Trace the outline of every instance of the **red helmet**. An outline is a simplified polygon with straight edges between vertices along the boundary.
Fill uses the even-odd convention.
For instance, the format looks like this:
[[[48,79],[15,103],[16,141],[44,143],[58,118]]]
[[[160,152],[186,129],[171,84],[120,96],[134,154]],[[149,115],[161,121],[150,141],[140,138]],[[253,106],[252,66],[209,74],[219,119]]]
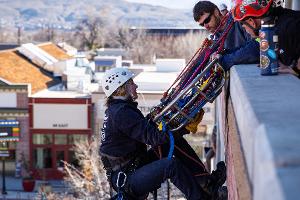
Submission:
[[[235,20],[235,21],[239,21],[243,20],[247,17],[260,17],[264,15],[269,9],[272,4],[273,0],[269,0],[266,4],[267,5],[261,5],[263,4],[259,2],[263,0],[243,0],[242,3],[237,4],[233,9],[232,13]]]

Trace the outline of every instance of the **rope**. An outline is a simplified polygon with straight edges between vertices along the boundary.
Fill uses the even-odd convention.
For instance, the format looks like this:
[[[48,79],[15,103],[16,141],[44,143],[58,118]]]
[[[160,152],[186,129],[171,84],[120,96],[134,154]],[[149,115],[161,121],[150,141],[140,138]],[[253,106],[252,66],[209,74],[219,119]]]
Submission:
[[[209,59],[211,55],[215,50],[218,46],[216,53],[219,53],[223,48],[226,37],[232,26],[234,22],[232,17],[228,14],[226,16],[222,18],[220,25],[217,28],[213,34],[214,35],[216,35],[226,23],[227,25],[219,39],[212,44],[212,46],[207,49],[206,48],[211,41],[207,39],[206,39],[196,53],[188,63],[187,65],[177,78],[169,88],[164,94],[164,98],[168,99],[178,95],[178,93],[190,83],[195,77],[203,67]],[[194,71],[194,73],[190,77],[187,82],[185,78],[176,89],[172,95],[168,94],[170,90],[184,75],[188,77],[187,71],[188,73],[193,66],[194,68],[195,61],[199,60],[199,59],[203,54],[204,51],[205,55],[204,53],[204,58],[203,60]],[[196,55],[198,56],[196,60],[193,59],[197,56]]]
[[[194,72],[187,82],[184,86],[185,87],[194,79],[199,72],[202,67],[205,66],[206,63],[209,59],[211,55],[218,46],[218,48],[216,52],[217,54],[220,53],[224,46],[224,44],[226,37],[230,30],[233,24],[234,23],[232,18],[231,17],[227,23],[228,24],[225,29],[222,33],[222,34],[218,40],[218,41],[215,42],[212,47],[205,52],[205,56],[202,62]],[[218,29],[221,27],[222,23],[223,22],[225,18],[224,17],[221,23],[218,28]],[[227,16],[226,20],[228,20],[229,16]]]
[[[201,46],[196,52],[185,67],[180,73],[173,83],[172,84],[165,93],[165,94],[169,93],[169,90],[174,86],[177,81],[181,79],[184,74],[185,76],[185,73],[194,65],[191,65],[191,63],[194,64],[194,63],[197,59],[202,51],[209,45],[210,41],[207,37],[203,42]]]
[[[170,147],[168,155],[168,159],[171,160],[173,155],[174,149],[174,142],[175,144],[174,139],[172,132],[170,131],[168,131],[170,142]]]
[[[173,135],[171,131],[167,131],[166,125],[163,119],[162,122],[162,126],[163,124],[162,129],[163,133],[166,133],[167,132],[169,136],[170,144],[170,146],[168,154],[168,160],[171,160],[173,155],[174,150],[174,146],[175,144]]]
[[[174,152],[174,148],[175,148],[180,152],[193,161],[199,165],[203,168],[206,169],[203,163],[200,162],[195,159],[189,155],[176,145],[175,144],[174,136],[173,135],[171,131],[168,131],[169,138],[170,142],[170,146],[168,154],[168,158],[169,160],[172,159],[173,154]],[[162,130],[165,134],[166,130],[166,126],[164,121],[162,121],[163,127],[162,126]],[[160,159],[162,156],[161,147],[158,147],[159,155],[160,153]],[[203,175],[206,175],[210,173],[208,173],[203,173]],[[199,175],[194,175],[197,176]]]
[[[212,40],[206,38],[202,44],[202,45],[197,51],[173,83],[164,94],[164,98],[165,102],[169,102],[172,97],[176,97],[180,91],[188,85],[195,77],[199,72],[206,64],[213,52],[219,54],[223,49],[226,38],[234,23],[233,18],[228,14],[222,18],[220,25],[217,28],[213,35],[214,37],[226,24],[226,26],[218,39],[211,44]],[[167,131],[167,128],[164,120],[162,120],[162,133],[168,133],[169,138],[170,142],[170,146],[168,154],[168,159],[172,159],[173,153],[175,148],[184,155],[196,163],[204,169],[206,169],[203,163],[195,159],[189,155],[177,146],[175,144],[173,135],[171,131]],[[204,54],[204,57],[201,63],[197,66],[194,66],[198,63],[196,63]],[[193,176],[202,176],[210,174],[207,172],[205,173],[197,174]],[[188,72],[193,71],[192,75],[188,79]],[[173,88],[176,83],[180,82],[179,83],[179,87]],[[159,147],[159,153],[161,158],[161,150]],[[176,89],[170,93],[169,93],[171,89]],[[195,68],[195,71],[190,69]]]
[[[198,161],[189,155],[181,149],[176,145],[175,144],[175,148],[187,157],[199,165],[205,169],[205,168],[204,164]]]
[[[206,38],[203,42],[201,46],[196,52],[190,60],[186,66],[182,71],[178,77],[174,82],[169,88],[167,91],[167,92],[174,86],[177,81],[178,81],[179,77],[181,78],[184,72],[186,72],[187,67],[188,68],[191,68],[190,63],[192,63],[193,59],[195,58],[198,53],[202,53],[201,51],[205,49],[207,46],[208,48],[208,44],[212,41]],[[225,21],[227,21],[229,17],[229,14],[227,14],[227,15],[223,17],[220,24],[217,28],[213,34],[214,35],[215,35],[219,32],[223,25],[224,25]]]

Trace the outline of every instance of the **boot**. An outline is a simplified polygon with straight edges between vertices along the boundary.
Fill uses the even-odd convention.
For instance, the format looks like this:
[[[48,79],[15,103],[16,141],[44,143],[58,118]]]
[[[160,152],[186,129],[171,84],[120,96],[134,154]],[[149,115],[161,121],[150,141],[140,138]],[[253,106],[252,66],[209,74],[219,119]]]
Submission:
[[[217,163],[217,169],[212,171],[211,176],[211,178],[213,182],[216,186],[220,187],[225,183],[226,179],[226,166],[224,162],[222,161],[221,161]]]
[[[218,195],[217,200],[227,200],[228,198],[228,191],[226,186],[223,186],[219,188],[218,191]]]
[[[197,177],[197,181],[200,186],[202,187],[206,194],[208,194],[212,200],[226,200],[227,198],[227,188],[228,187],[224,186],[225,188],[222,187],[226,180],[226,166],[224,162],[222,161],[217,164],[217,169],[213,171],[212,172],[210,175],[205,176]],[[224,192],[225,190],[226,187],[226,192]],[[226,195],[226,199],[225,197]]]

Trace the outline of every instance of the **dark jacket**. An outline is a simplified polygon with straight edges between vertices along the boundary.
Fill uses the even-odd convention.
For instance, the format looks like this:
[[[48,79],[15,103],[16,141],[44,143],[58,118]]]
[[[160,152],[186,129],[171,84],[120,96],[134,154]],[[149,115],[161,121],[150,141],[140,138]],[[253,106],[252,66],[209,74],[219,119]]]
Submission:
[[[236,22],[235,21],[226,38],[224,45],[225,50],[223,55],[220,59],[221,64],[225,70],[229,70],[233,65],[242,64],[248,64],[259,63],[259,43],[252,39],[250,35],[243,29],[240,23]]]
[[[300,11],[296,11],[280,7],[279,7],[272,9],[271,15],[276,18],[275,19],[275,26],[274,30],[277,35],[278,35],[279,41],[279,48],[281,53],[279,55],[279,59],[282,63],[286,65],[290,65],[294,62],[298,62],[297,61],[300,56],[300,32],[299,34],[300,26]]]
[[[150,145],[155,146],[168,142],[166,135],[161,133],[157,128],[155,124],[149,120],[146,119],[141,112],[137,107],[137,103],[128,101],[120,100],[112,100],[112,101],[105,112],[105,117],[102,130],[101,131],[101,140],[100,152],[110,155],[110,156],[121,157],[127,156],[133,153],[141,153],[146,152],[146,144]]]

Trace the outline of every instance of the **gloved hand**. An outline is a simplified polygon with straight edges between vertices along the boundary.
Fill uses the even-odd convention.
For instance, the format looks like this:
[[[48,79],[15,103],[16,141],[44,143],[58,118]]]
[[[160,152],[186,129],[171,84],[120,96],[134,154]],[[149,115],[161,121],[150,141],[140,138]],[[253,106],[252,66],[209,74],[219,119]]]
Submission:
[[[198,124],[202,121],[204,114],[205,113],[203,109],[200,110],[200,111],[189,124],[188,124],[184,127],[189,131],[193,133],[196,133],[197,131]]]

